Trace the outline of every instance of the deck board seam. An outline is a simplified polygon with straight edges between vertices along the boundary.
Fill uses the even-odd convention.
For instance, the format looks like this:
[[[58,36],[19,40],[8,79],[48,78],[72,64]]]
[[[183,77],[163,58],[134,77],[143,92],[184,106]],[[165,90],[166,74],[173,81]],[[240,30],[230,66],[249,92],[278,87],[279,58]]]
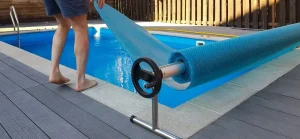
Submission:
[[[251,104],[257,105],[265,108],[273,110],[279,112],[283,113],[294,116],[300,118],[300,116],[289,113],[285,112],[275,109],[261,105],[260,104],[250,103]]]
[[[226,128],[215,123],[212,124],[214,125],[224,129],[225,130],[232,132],[240,136],[245,137],[245,136],[237,132]],[[251,137],[250,137],[252,139],[256,139]],[[246,138],[249,139],[249,137]]]
[[[285,97],[298,100],[300,101],[300,99],[298,98],[294,98],[296,97],[288,96],[283,94],[275,93],[277,92],[262,90],[265,92],[274,94],[279,95],[283,97]],[[270,99],[260,96],[259,96],[255,94],[254,96],[260,97],[261,98],[268,99],[268,100]]]
[[[288,137],[286,136],[273,131],[266,129],[262,127],[260,127],[256,125],[249,123],[243,120],[241,120],[237,118],[231,116],[227,116],[229,117],[244,123],[250,125],[261,129],[269,132],[274,133],[277,135],[279,135],[285,137],[289,139],[294,139],[290,137]],[[217,124],[216,122],[215,124]]]
[[[46,135],[44,136],[46,136],[50,139],[50,136],[44,132],[45,131],[41,129],[29,116],[16,105],[7,95],[3,93],[4,95],[2,96],[9,100],[9,102],[11,102],[23,115],[24,113],[24,116],[30,120],[39,130],[42,130],[40,131]],[[20,90],[13,92],[14,93],[21,91],[26,91],[24,90]]]
[[[0,127],[4,128],[3,129],[9,137],[11,139],[12,139],[12,138],[5,128],[3,126],[1,122],[0,123]]]
[[[241,136],[245,137],[245,135],[241,134],[240,133],[235,131],[222,126],[223,125],[216,124],[218,123],[213,122],[212,125],[214,125],[224,129],[225,130],[227,130]],[[257,139],[253,137],[254,136],[248,137],[247,135],[247,139],[251,139],[249,138],[253,139]],[[200,131],[201,131],[201,130],[200,129]]]
[[[127,138],[131,138],[129,137],[123,133],[111,126],[105,122],[98,118],[92,114],[88,112],[72,102],[71,102],[63,97],[59,94],[51,90],[44,85],[46,84],[39,84],[38,86],[41,86],[45,87],[48,90],[59,96],[61,98],[75,106],[80,109],[87,113],[101,122],[111,128],[118,132]],[[80,131],[80,130],[73,126],[74,125],[70,123],[65,119],[58,114],[53,111],[53,110],[48,107],[38,99],[37,98],[33,96],[29,93],[30,95],[40,102],[49,109],[60,117],[75,128],[76,129],[82,133],[83,135],[88,136],[84,134]],[[31,79],[31,78],[27,76],[29,75],[26,75],[23,73],[19,71],[13,67],[4,62],[7,65],[16,70],[23,75]],[[28,89],[32,88],[37,87],[37,86],[32,86],[34,87],[25,88]],[[13,59],[15,60],[16,59],[12,58]],[[36,80],[32,79],[33,80],[35,81]],[[16,91],[14,92],[19,92],[17,91]],[[7,78],[6,75],[5,77]],[[18,86],[20,87],[19,84]],[[28,93],[26,90],[25,91]]]
[[[71,124],[63,118],[58,114],[53,111],[53,110],[48,107],[43,103],[35,97],[29,93],[27,92],[28,91],[24,89],[10,79],[6,76],[4,74],[0,73],[1,74],[9,80],[21,88],[23,90],[18,90],[10,93],[15,93],[21,91],[25,91],[27,93],[39,102],[47,108],[52,112],[54,113],[63,120],[67,123],[69,124],[84,135],[85,136],[88,138],[87,136],[78,129]],[[36,126],[50,139],[50,136],[43,130],[23,111],[9,98],[6,94],[2,93],[4,97],[5,96],[19,111],[20,111]],[[25,75],[22,73],[18,71],[16,72],[18,72],[29,78],[27,75]],[[36,87],[38,86],[35,86],[31,87],[27,88],[27,89]],[[16,70],[15,68],[10,66],[12,68]],[[6,62],[5,64],[9,66]],[[37,85],[39,86],[42,84]]]
[[[118,132],[122,135],[129,139],[131,138],[129,137],[123,133],[113,127],[100,119],[94,115],[83,109],[77,105],[70,101],[66,99],[59,94],[54,91],[53,91],[48,88],[43,84],[39,85],[42,86],[48,90],[55,94],[61,98],[75,106],[81,110],[92,116],[94,118],[98,120],[102,123],[106,125],[112,129]]]

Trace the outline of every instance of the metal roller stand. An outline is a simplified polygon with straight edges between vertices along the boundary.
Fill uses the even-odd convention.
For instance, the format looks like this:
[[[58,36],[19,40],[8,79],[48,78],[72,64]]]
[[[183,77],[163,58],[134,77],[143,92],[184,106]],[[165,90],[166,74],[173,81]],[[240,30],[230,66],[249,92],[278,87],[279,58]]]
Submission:
[[[162,130],[158,128],[158,96],[157,96],[161,88],[162,83],[162,79],[168,78],[184,72],[185,71],[185,67],[183,63],[176,63],[164,66],[164,67],[159,68],[156,64],[155,62],[148,58],[140,58],[134,62],[132,69],[132,80],[135,88],[140,95],[146,98],[152,98],[152,125],[140,119],[133,115],[130,119],[131,122],[136,124],[147,129],[152,132],[162,137],[169,139],[180,139],[180,138],[172,134]],[[147,82],[149,82],[143,87],[146,89],[152,89],[152,93],[149,94],[144,91],[140,86],[138,82],[141,79]],[[148,71],[141,69],[140,64],[140,63],[144,62],[148,64],[152,68],[153,72]]]

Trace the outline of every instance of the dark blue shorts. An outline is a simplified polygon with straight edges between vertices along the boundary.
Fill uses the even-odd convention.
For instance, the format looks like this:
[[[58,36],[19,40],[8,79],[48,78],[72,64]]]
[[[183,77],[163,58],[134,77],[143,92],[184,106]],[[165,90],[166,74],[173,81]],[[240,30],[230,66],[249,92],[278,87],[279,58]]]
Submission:
[[[83,14],[87,14],[89,9],[89,0],[43,0],[46,10],[48,16],[52,16],[61,13],[64,17],[68,18],[69,17],[78,16]]]

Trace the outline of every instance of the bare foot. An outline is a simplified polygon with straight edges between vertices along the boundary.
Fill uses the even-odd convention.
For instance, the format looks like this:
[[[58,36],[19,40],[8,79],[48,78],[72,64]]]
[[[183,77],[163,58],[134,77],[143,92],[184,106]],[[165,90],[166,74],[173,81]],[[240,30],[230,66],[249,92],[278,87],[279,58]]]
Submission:
[[[83,91],[87,89],[91,88],[97,85],[97,82],[94,80],[85,79],[84,83],[77,83],[76,85],[76,89],[74,89],[78,92]]]
[[[62,75],[60,74],[62,73],[52,73],[49,77],[49,82],[55,84],[61,85],[66,83],[70,81],[71,80],[67,78]]]

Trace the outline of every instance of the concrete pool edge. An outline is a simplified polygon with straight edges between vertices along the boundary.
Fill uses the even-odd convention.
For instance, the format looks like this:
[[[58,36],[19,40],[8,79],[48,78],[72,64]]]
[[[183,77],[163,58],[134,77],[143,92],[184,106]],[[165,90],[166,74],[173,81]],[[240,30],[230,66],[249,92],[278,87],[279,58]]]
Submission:
[[[227,112],[266,86],[298,65],[300,62],[296,56],[298,56],[300,51],[299,50],[295,50],[280,57],[248,73],[198,97],[174,109],[159,105],[159,111],[160,126],[161,128],[186,139]],[[83,92],[86,95],[112,108],[129,117],[133,114],[150,123],[151,119],[150,113],[151,111],[151,101],[143,98],[138,95],[116,86],[98,79],[99,84],[97,87]],[[48,76],[49,74],[49,67],[50,61],[43,58],[4,43],[0,42],[0,48],[1,52],[39,71]],[[74,79],[76,71],[61,65],[62,72],[69,77]],[[260,78],[260,74],[267,76],[266,80]],[[292,56],[295,60],[287,62]],[[74,86],[74,82],[71,82],[70,87]],[[258,86],[257,82],[252,82],[258,80],[260,81]],[[228,95],[221,95],[225,93]],[[271,74],[268,72],[273,71]]]

